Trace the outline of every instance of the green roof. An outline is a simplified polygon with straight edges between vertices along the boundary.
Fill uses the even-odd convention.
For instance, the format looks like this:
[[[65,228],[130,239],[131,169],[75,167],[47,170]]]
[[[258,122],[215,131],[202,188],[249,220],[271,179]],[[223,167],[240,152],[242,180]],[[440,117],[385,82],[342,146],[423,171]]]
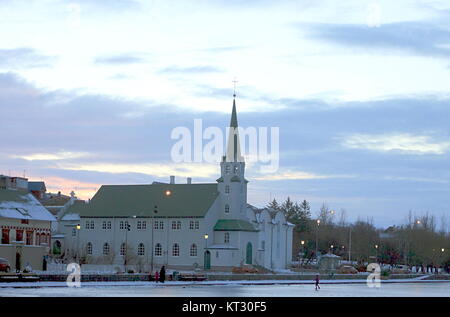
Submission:
[[[94,196],[88,204],[77,204],[69,208],[65,214],[77,213],[82,217],[128,217],[132,216],[143,217],[202,217],[206,214],[218,195],[217,184],[171,184],[158,183],[149,185],[103,185]]]
[[[244,220],[236,219],[222,219],[217,221],[216,225],[214,227],[214,231],[259,231],[249,222]]]

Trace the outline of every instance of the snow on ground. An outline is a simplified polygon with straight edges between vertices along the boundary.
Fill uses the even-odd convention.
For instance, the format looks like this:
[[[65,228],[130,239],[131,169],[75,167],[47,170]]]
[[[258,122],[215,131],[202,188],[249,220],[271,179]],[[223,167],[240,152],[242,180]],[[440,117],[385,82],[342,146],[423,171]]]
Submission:
[[[56,287],[46,287],[42,284],[52,282],[40,282],[41,287],[26,288],[22,287],[16,289],[12,283],[7,287],[1,286],[0,291],[0,296],[28,296],[43,297],[61,296],[114,297],[232,297],[351,297],[425,297],[429,296],[436,297],[450,297],[450,283],[424,283],[416,282],[407,284],[401,283],[383,283],[380,288],[369,288],[365,283],[353,284],[321,284],[320,291],[315,291],[313,283],[297,285],[288,284],[284,285],[279,284],[271,285],[245,285],[239,284],[240,280],[216,285],[210,285],[206,282],[200,282],[183,285],[178,282],[168,282],[163,285],[149,282],[128,282],[82,283],[82,288]],[[35,287],[38,283],[32,283]]]

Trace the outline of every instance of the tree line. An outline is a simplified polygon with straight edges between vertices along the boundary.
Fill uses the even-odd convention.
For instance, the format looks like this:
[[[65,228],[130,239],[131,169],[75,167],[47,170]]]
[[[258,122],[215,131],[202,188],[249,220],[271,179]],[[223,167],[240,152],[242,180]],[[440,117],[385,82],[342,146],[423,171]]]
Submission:
[[[398,226],[394,225],[387,228],[376,228],[373,223],[373,218],[359,219],[353,222],[347,221],[345,208],[337,212],[330,208],[324,203],[313,217],[309,201],[296,202],[288,198],[280,204],[275,198],[268,204],[267,208],[283,212],[289,222],[295,225],[293,241],[293,260],[300,258],[313,259],[318,254],[332,253],[339,256],[345,260],[357,261],[359,263],[376,262],[394,265],[400,264],[414,266],[429,266],[448,267],[450,263],[450,235],[447,231],[445,216],[442,216],[440,229],[437,228],[436,217],[428,212],[416,217],[409,211],[404,224]]]

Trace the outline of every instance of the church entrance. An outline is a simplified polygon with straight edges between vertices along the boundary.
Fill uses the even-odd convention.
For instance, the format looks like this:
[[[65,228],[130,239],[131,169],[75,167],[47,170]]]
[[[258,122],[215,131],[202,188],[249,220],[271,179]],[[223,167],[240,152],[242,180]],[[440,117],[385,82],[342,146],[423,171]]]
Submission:
[[[246,264],[252,264],[252,245],[249,241],[247,244],[246,251]]]
[[[206,250],[208,251],[205,251],[204,256],[204,268],[205,270],[209,270],[211,267],[211,262],[210,264],[211,258],[210,251]]]

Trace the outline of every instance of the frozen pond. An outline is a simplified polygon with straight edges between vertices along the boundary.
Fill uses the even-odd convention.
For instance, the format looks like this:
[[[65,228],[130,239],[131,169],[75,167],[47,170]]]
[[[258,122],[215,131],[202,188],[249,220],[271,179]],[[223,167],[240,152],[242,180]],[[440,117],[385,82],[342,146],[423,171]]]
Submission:
[[[60,296],[115,297],[239,297],[325,297],[429,297],[450,297],[450,283],[410,283],[406,284],[398,283],[389,284],[385,283],[379,288],[370,288],[363,284],[321,284],[321,291],[314,291],[314,285],[198,285],[176,286],[163,285],[105,286],[84,285],[80,288],[56,287],[22,288],[6,287],[0,288],[0,296]]]

